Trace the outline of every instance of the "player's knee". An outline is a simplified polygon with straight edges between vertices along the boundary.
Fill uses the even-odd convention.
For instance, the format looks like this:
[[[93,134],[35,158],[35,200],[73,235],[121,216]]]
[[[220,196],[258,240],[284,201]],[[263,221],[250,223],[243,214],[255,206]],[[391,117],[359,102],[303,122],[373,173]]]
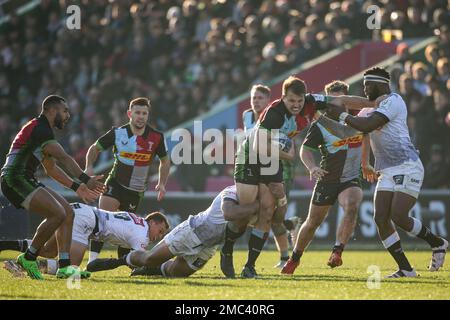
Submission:
[[[387,215],[376,214],[375,212],[374,219],[374,220],[376,224],[378,227],[382,227],[386,226],[389,222],[390,219],[387,218]]]
[[[393,213],[391,218],[394,223],[399,226],[402,227],[406,224],[407,224],[407,217],[405,217],[402,215],[397,213]]]
[[[273,223],[271,228],[275,237],[277,237],[286,234],[287,230],[283,224],[281,223]]]
[[[321,221],[318,219],[308,217],[305,223],[305,227],[307,227],[309,229],[316,229],[320,226],[322,221]]]

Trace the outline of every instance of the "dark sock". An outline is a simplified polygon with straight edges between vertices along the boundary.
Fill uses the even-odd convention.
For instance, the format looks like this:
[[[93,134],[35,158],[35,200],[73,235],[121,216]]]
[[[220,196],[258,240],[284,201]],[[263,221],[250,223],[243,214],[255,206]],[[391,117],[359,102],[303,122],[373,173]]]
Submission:
[[[225,241],[221,251],[222,251],[223,254],[232,254],[233,252],[233,248],[236,240],[240,237],[245,233],[245,229],[242,231],[236,232],[231,230],[229,225],[227,224],[226,230],[225,233]]]
[[[119,258],[120,258],[127,255],[127,254],[132,250],[128,248],[124,248],[119,246],[117,249],[118,257]]]
[[[26,252],[27,248],[28,248],[28,244],[26,240],[3,240],[5,241],[0,241],[0,250],[10,250],[15,251]]]
[[[30,251],[30,248],[28,248],[25,253],[25,256],[24,256],[26,260],[28,260],[35,261],[38,255],[36,251],[36,253],[32,253],[34,252]]]
[[[397,241],[389,247],[387,249],[398,265],[401,270],[411,271],[413,269],[412,268],[408,260],[405,255],[401,246],[401,242]]]
[[[59,258],[58,263],[59,268],[64,268],[70,265],[71,264],[71,260],[69,259],[60,259]]]
[[[443,245],[444,242],[443,239],[433,234],[430,229],[422,225],[422,226],[421,230],[417,236],[419,238],[424,240],[433,248],[439,247],[439,246]]]
[[[332,250],[332,252],[335,252],[342,253],[344,250],[345,245],[343,244],[338,244],[340,245],[335,245]]]
[[[299,251],[294,250],[292,256],[291,260],[292,259],[295,262],[299,262],[301,257],[303,253],[304,252],[299,250]]]
[[[127,258],[128,253],[118,258],[118,262],[119,261],[121,265],[127,265],[126,256]]]
[[[88,251],[92,251],[95,252],[100,253],[100,250],[101,252],[103,246],[103,242],[95,240],[91,240],[90,243],[90,250]]]
[[[268,237],[268,233],[267,232],[263,232],[259,230],[253,229],[250,237],[249,242],[248,249],[249,247],[248,255],[248,259],[246,265],[250,267],[254,267],[256,261],[259,256]]]

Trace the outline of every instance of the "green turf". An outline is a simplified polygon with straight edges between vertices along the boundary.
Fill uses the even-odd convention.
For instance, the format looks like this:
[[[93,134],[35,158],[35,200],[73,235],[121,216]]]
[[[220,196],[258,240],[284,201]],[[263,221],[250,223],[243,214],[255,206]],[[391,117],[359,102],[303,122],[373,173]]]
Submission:
[[[332,270],[325,265],[330,252],[324,251],[315,251],[307,252],[302,259],[302,263],[293,276],[281,276],[273,266],[277,261],[278,254],[273,251],[265,251],[259,259],[257,269],[260,275],[260,279],[224,279],[218,266],[219,258],[217,254],[201,271],[186,279],[167,279],[159,277],[129,277],[129,271],[125,266],[113,271],[96,273],[88,280],[82,280],[79,289],[68,289],[67,280],[58,280],[51,276],[45,276],[45,281],[35,281],[28,279],[12,278],[9,272],[0,267],[0,299],[215,299],[219,300],[236,299],[387,299],[450,299],[450,273],[447,267],[438,272],[432,273],[425,270],[430,258],[430,252],[407,252],[409,259],[421,276],[417,278],[381,280],[380,289],[368,289],[367,281],[370,274],[366,271],[370,265],[378,265],[383,276],[395,270],[395,265],[386,251],[349,251],[344,253],[344,266]],[[235,253],[235,270],[240,271],[246,257],[246,252],[240,251]],[[15,257],[17,254],[8,251],[0,253],[0,263],[3,268],[3,260]],[[104,251],[101,256],[115,255],[112,251]]]

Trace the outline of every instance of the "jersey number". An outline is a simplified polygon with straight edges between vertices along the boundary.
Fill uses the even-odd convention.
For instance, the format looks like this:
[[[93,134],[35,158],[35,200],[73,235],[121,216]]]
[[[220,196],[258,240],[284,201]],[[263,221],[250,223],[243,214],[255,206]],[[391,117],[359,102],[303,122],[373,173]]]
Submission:
[[[121,219],[127,221],[133,220],[133,222],[137,225],[145,226],[144,225],[144,219],[135,215],[135,214],[132,213],[123,212],[115,214],[114,213],[114,217],[117,219]]]

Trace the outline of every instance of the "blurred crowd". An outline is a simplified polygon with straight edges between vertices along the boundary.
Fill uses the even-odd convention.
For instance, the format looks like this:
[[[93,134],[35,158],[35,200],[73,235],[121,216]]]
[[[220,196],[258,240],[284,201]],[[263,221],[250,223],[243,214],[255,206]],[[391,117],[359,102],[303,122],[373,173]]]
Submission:
[[[160,130],[164,131],[248,91],[254,83],[264,83],[297,65],[357,39],[381,38],[381,33],[366,28],[367,8],[374,3],[381,8],[381,25],[383,29],[394,29],[402,32],[404,38],[436,36],[440,37],[438,44],[428,47],[426,62],[410,60],[408,47],[399,53],[404,55],[402,62],[394,69],[395,87],[406,99],[410,109],[410,124],[414,141],[421,151],[427,164],[434,166],[430,172],[436,171],[439,163],[449,159],[448,132],[445,115],[449,107],[449,54],[448,3],[444,0],[357,1],[293,0],[87,0],[77,1],[81,9],[81,30],[66,29],[66,9],[73,1],[42,0],[39,6],[22,16],[12,15],[8,22],[0,26],[0,155],[0,163],[3,163],[11,140],[22,124],[39,113],[41,100],[50,93],[58,93],[67,98],[71,113],[69,128],[61,138],[68,150],[83,167],[85,153],[92,142],[111,127],[125,123],[128,100],[137,96],[149,96],[152,103],[151,124]],[[434,187],[441,187],[442,183],[435,182]],[[440,152],[442,161],[435,155]]]

